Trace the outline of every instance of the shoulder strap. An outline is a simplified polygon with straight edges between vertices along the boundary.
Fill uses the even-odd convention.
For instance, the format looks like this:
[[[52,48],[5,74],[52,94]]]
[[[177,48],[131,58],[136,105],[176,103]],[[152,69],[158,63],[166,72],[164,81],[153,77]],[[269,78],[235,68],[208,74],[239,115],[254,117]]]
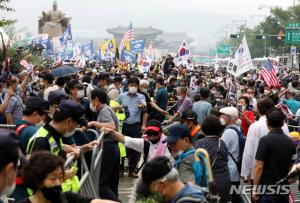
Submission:
[[[23,104],[15,94],[14,96],[20,104],[23,110],[24,110],[24,105]]]
[[[30,125],[28,124],[23,124],[19,125],[16,129],[16,134],[19,136],[24,128],[28,127]]]
[[[144,150],[143,148],[144,154],[144,158],[143,162],[139,168],[137,169],[137,173],[139,173],[139,172],[143,167],[147,161],[149,153],[150,145],[150,143],[148,141],[144,140]]]
[[[221,139],[219,139],[218,145],[218,149],[215,155],[215,159],[213,161],[211,165],[211,167],[212,169],[218,157],[218,153],[219,153],[221,145]]]
[[[84,85],[84,98],[87,98],[88,97],[87,93],[87,89],[88,85]]]

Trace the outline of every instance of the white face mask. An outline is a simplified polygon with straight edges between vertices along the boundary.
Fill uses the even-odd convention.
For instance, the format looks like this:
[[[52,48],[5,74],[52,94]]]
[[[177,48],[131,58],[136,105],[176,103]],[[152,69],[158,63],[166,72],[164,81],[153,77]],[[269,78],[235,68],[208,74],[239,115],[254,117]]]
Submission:
[[[75,127],[71,132],[67,132],[62,136],[65,137],[67,137],[65,138],[73,136],[76,130]]]
[[[90,108],[92,112],[98,112],[96,106],[95,108],[91,102],[90,104]]]
[[[220,118],[220,121],[223,126],[226,125],[226,122],[224,118]]]
[[[39,128],[43,127],[45,123],[44,122],[42,119],[40,122],[35,124],[36,127]]]
[[[175,158],[176,158],[183,154],[184,152],[185,151],[181,150],[179,151],[173,155]]]
[[[132,94],[136,94],[137,92],[137,88],[135,87],[129,87],[129,93]]]
[[[177,98],[179,101],[183,100],[183,97],[181,96],[177,96]]]
[[[81,99],[82,98],[84,97],[84,90],[80,90],[78,91],[77,92],[77,98]]]
[[[0,193],[0,198],[6,196],[6,197],[9,196],[14,192],[16,185],[15,180],[12,186],[5,186],[4,188]]]
[[[270,91],[268,90],[264,90],[264,94],[267,95],[271,94],[270,93]]]

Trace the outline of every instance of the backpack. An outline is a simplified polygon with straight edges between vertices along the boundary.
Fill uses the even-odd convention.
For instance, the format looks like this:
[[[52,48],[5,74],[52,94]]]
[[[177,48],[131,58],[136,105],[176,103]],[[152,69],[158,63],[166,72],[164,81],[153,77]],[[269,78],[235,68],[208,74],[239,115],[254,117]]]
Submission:
[[[239,173],[241,173],[241,169],[243,154],[246,140],[243,132],[242,129],[240,130],[234,126],[231,126],[227,127],[224,131],[228,129],[232,129],[233,130],[238,134],[239,144],[239,155],[238,160],[235,160],[232,154],[227,150],[227,151],[229,155],[235,163],[238,169]]]

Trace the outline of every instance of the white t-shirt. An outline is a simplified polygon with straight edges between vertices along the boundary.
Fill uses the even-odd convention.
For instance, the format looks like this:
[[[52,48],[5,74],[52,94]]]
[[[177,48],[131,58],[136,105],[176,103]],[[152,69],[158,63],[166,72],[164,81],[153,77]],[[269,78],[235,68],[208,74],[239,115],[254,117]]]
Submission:
[[[54,91],[59,90],[59,87],[56,85],[52,86],[51,86],[45,89],[44,92],[44,100],[48,101],[48,97],[50,92]]]

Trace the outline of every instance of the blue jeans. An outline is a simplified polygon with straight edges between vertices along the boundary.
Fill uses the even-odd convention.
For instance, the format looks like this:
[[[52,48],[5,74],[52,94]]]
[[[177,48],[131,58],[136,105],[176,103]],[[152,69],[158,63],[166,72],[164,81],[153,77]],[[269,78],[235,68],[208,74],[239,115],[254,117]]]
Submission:
[[[289,195],[262,195],[260,196],[259,197],[259,203],[289,203]]]

